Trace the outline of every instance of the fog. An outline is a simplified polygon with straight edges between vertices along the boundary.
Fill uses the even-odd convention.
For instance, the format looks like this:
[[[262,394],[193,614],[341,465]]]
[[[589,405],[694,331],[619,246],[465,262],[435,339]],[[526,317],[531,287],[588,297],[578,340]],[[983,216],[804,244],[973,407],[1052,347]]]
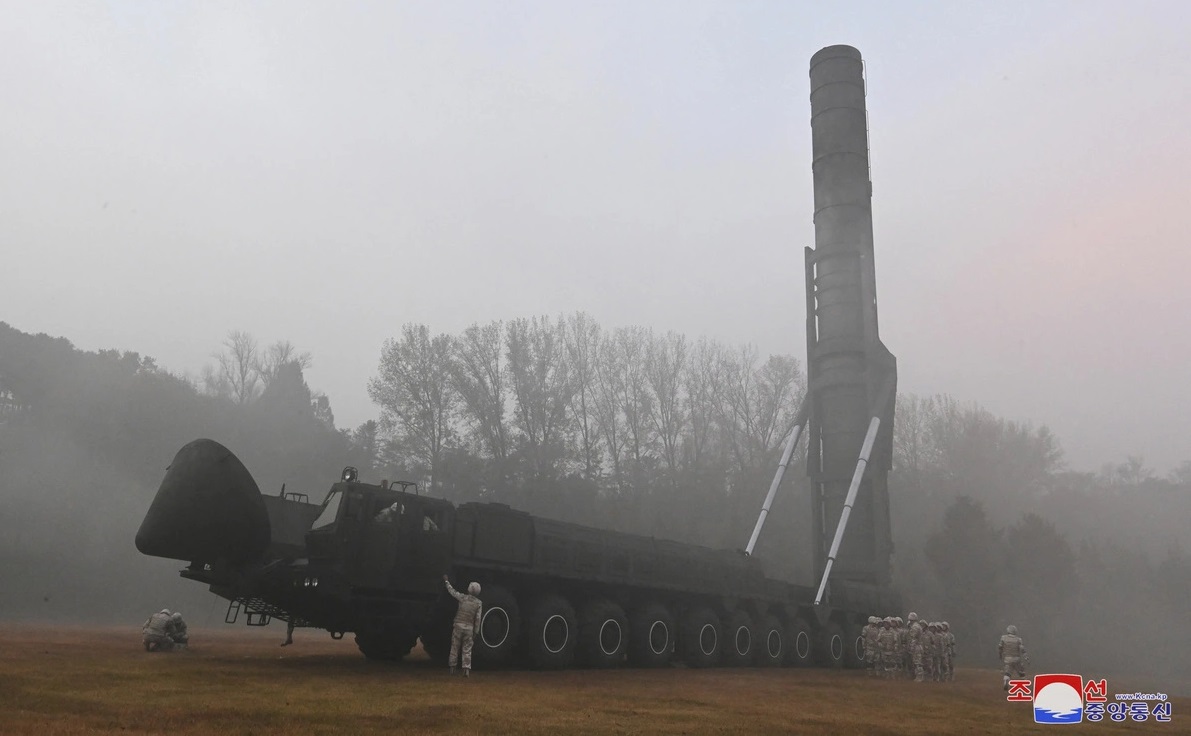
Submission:
[[[881,336],[900,360],[899,452],[891,482],[898,581],[912,603],[969,621],[967,650],[987,659],[994,630],[1012,616],[1050,661],[1079,666],[1100,621],[1128,618],[1144,603],[1156,631],[1177,632],[1191,579],[1185,550],[1191,396],[1183,381],[1191,355],[1188,224],[1178,213],[1191,192],[1189,8],[1181,3],[854,4],[832,8],[789,3],[425,4],[14,4],[0,28],[0,255],[0,401],[0,501],[5,503],[0,618],[135,621],[166,604],[216,624],[224,604],[176,575],[177,564],[139,556],[131,540],[173,451],[198,435],[227,441],[268,491],[294,483],[318,498],[348,461],[380,476],[438,477],[437,493],[465,501],[502,457],[463,414],[453,456],[418,457],[402,431],[399,401],[375,386],[406,324],[462,340],[470,327],[543,316],[540,325],[568,324],[580,312],[621,344],[707,346],[715,363],[785,388],[767,430],[716,425],[714,401],[705,404],[713,434],[706,460],[690,460],[694,415],[668,441],[645,428],[631,464],[567,435],[562,456],[518,455],[529,469],[500,491],[505,499],[546,515],[585,514],[607,526],[735,547],[745,543],[804,379],[802,246],[812,244],[807,60],[821,46],[848,42],[866,56]],[[956,600],[928,550],[945,548],[947,512],[961,495],[979,501],[983,516],[957,505],[951,531],[988,527],[990,544],[972,565],[1017,566],[1003,540],[1026,533],[1069,563],[1081,583],[1055,594],[1039,579],[1023,594],[998,573],[978,600]],[[311,357],[284,392],[265,378],[239,402],[219,368],[233,330],[267,347],[286,341]],[[805,483],[800,469],[776,507],[760,551],[776,574],[808,580]],[[1191,644],[1133,637],[1102,657],[1101,667],[1186,678]],[[282,416],[300,405],[305,412],[297,430]],[[1050,624],[1041,611],[1061,611],[1070,625]],[[510,412],[510,438],[523,437]]]

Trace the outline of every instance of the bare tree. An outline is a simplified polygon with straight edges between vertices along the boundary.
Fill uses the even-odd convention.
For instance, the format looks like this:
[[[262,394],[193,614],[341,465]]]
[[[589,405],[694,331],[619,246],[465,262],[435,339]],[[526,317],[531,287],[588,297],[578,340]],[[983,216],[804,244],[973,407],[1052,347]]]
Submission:
[[[703,337],[690,352],[684,374],[685,391],[687,403],[688,431],[683,440],[684,459],[693,469],[700,467],[712,436],[716,421],[716,408],[722,400],[723,388],[723,346]]]
[[[783,440],[805,390],[805,384],[796,359],[791,356],[771,355],[762,366],[756,368],[757,354],[753,346],[746,346],[734,354],[725,354],[721,363],[725,377],[725,389],[719,398],[718,413],[730,440],[740,471],[756,470]]]
[[[255,367],[265,388],[276,378],[281,366],[294,361],[304,371],[308,370],[312,364],[312,356],[310,352],[298,352],[295,346],[288,340],[280,340],[267,347],[259,356]]]
[[[672,473],[677,469],[678,459],[679,439],[687,421],[686,409],[682,394],[683,382],[683,371],[687,361],[687,350],[685,337],[672,331],[663,336],[650,336],[647,348],[645,367],[645,375],[653,400],[649,406],[649,416],[657,436],[661,441],[664,461],[671,472],[671,484],[677,482]]]
[[[619,404],[625,418],[626,438],[626,449],[637,466],[648,455],[652,437],[650,433],[649,417],[652,410],[652,397],[646,375],[647,352],[651,334],[648,330],[637,326],[617,329],[614,333],[615,343],[623,373],[623,381],[620,386]]]
[[[387,340],[382,351],[378,376],[370,380],[368,390],[371,399],[382,407],[382,427],[396,434],[408,451],[426,465],[430,487],[434,488],[440,473],[442,455],[453,434],[452,424],[460,400],[450,377],[454,368],[454,338],[443,333],[432,338],[426,325],[405,324],[399,340]]]
[[[509,433],[505,418],[506,389],[502,358],[502,343],[503,325],[499,320],[483,326],[472,324],[455,343],[455,357],[451,369],[451,376],[473,428],[493,459],[502,461],[508,457]]]
[[[224,395],[241,405],[248,403],[259,394],[261,379],[258,367],[259,363],[258,346],[256,339],[246,332],[237,330],[229,333],[223,344],[224,350],[214,356],[218,363],[218,372],[205,372],[204,378],[209,388],[219,395]]]
[[[599,475],[601,464],[601,446],[596,406],[598,389],[597,376],[601,328],[587,313],[577,312],[568,319],[564,335],[576,386],[572,399],[571,409],[578,437],[584,477],[592,481]]]
[[[553,459],[562,455],[561,448],[568,415],[567,411],[575,392],[575,382],[572,376],[564,339],[565,324],[561,319],[553,325],[548,318],[520,319],[510,322],[506,337],[508,369],[515,401],[515,419],[537,475],[541,476],[552,469]]]
[[[897,469],[908,474],[913,479],[919,478],[924,469],[934,461],[935,449],[931,443],[930,426],[936,410],[934,398],[924,398],[911,394],[900,394],[897,399],[897,418],[894,428],[894,461]]]
[[[614,335],[606,333],[598,343],[595,367],[595,387],[593,408],[599,431],[602,436],[612,468],[613,478],[618,488],[623,490],[624,482],[622,463],[626,434],[625,423],[621,409],[621,399],[625,379],[624,359]]]

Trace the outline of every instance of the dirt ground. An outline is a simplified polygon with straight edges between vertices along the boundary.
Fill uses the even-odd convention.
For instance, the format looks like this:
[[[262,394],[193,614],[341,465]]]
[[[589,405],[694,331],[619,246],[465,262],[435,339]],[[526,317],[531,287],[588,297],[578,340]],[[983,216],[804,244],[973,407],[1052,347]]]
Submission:
[[[997,671],[960,668],[957,683],[920,683],[872,680],[862,672],[813,670],[692,669],[537,672],[514,671],[480,672],[465,680],[434,667],[416,650],[405,663],[369,663],[357,651],[349,635],[336,643],[325,632],[297,631],[295,645],[281,649],[278,631],[235,628],[191,631],[193,646],[189,651],[150,655],[141,648],[139,628],[78,628],[0,624],[0,733],[41,735],[92,733],[199,734],[448,733],[505,734],[691,734],[714,733],[972,734],[1053,733],[1052,727],[1034,724],[1030,704],[1006,702]],[[1064,726],[1062,733],[1191,733],[1191,698],[1173,698],[1170,723],[1124,721]],[[1144,691],[1142,683],[1109,679],[1110,692]]]

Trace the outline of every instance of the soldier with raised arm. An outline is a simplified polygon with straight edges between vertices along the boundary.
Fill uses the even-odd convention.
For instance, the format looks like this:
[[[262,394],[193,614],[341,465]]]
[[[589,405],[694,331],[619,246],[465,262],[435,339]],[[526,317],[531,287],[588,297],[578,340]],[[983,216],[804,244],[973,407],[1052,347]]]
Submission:
[[[469,584],[466,594],[456,591],[449,582],[449,577],[444,574],[443,579],[448,592],[459,602],[453,625],[449,662],[449,672],[454,675],[457,659],[462,648],[462,660],[461,664],[464,677],[468,677],[471,669],[471,660],[475,633],[479,631],[482,620],[482,603],[478,598],[481,588],[480,584],[474,581]]]

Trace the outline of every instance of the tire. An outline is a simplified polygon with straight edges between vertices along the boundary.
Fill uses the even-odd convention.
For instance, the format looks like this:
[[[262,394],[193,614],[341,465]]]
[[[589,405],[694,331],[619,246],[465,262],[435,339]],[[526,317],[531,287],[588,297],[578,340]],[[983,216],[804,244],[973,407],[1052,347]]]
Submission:
[[[779,619],[773,615],[765,615],[756,630],[758,634],[754,648],[756,665],[762,667],[776,667],[783,664],[788,654],[789,646],[789,640],[785,629]]]
[[[815,664],[815,635],[810,626],[802,618],[795,618],[791,623],[789,629],[789,651],[787,657],[788,664],[795,667],[809,667]]]
[[[565,598],[554,594],[545,594],[536,599],[529,607],[529,613],[526,619],[522,646],[525,657],[531,668],[550,670],[565,669],[572,664],[579,631],[574,609]]]
[[[457,602],[444,591],[441,594],[421,628],[420,639],[423,650],[434,664],[445,665],[448,659],[451,640],[453,619],[457,608]]]
[[[630,634],[628,645],[628,659],[634,665],[640,667],[661,667],[667,665],[671,660],[676,632],[673,618],[666,606],[656,603],[650,603],[629,614]]]
[[[866,667],[866,663],[864,655],[865,649],[865,642],[862,627],[855,624],[850,623],[843,626],[843,641],[844,645],[843,666],[848,669],[862,669]]]
[[[844,655],[847,647],[845,642],[843,629],[836,622],[831,622],[824,627],[819,636],[818,657],[819,664],[834,669],[842,668],[844,661]]]
[[[375,661],[399,661],[412,650],[417,641],[417,635],[410,632],[399,630],[366,630],[355,633],[355,641],[359,649],[367,659]]]
[[[420,636],[420,640],[423,650],[434,664],[445,665],[448,660],[451,637],[450,621],[445,626],[437,622],[427,627]]]
[[[579,632],[576,653],[578,659],[582,665],[597,668],[609,668],[618,666],[624,661],[628,646],[630,630],[627,617],[621,607],[606,599],[595,598],[589,601],[583,606],[579,618]]]
[[[724,640],[722,647],[721,662],[724,666],[733,667],[742,667],[749,666],[753,662],[756,644],[755,628],[750,617],[746,612],[738,610],[729,617],[727,623],[723,628]]]
[[[697,607],[684,615],[679,641],[684,662],[693,667],[709,667],[714,666],[719,663],[723,641],[722,626],[719,617],[707,607]]]
[[[476,633],[473,645],[473,657],[478,664],[489,667],[498,666],[509,662],[517,645],[521,621],[519,608],[515,597],[506,589],[500,586],[493,585],[484,588],[480,597],[483,604],[480,631]]]

